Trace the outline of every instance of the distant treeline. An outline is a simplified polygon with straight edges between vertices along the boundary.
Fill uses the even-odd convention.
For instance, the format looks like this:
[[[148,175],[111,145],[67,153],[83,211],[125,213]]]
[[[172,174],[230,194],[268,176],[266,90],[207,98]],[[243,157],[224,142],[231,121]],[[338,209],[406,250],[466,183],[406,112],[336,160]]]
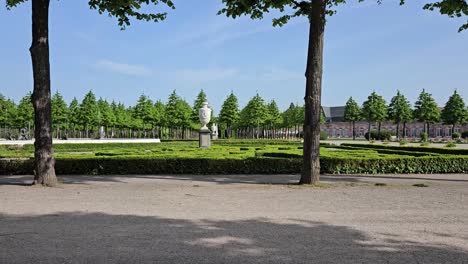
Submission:
[[[141,95],[134,106],[126,106],[122,103],[114,101],[110,102],[102,98],[97,99],[92,91],[88,92],[80,103],[75,97],[68,105],[60,93],[56,92],[52,97],[52,114],[54,133],[54,137],[99,137],[99,127],[104,127],[106,137],[115,137],[130,138],[134,137],[161,138],[190,138],[196,136],[196,132],[200,127],[198,112],[203,102],[208,101],[206,93],[201,89],[192,105],[177,95],[176,91],[172,92],[165,103],[159,100],[153,102],[147,95]],[[304,122],[304,110],[303,106],[291,104],[288,109],[281,112],[274,100],[267,102],[258,94],[251,98],[247,104],[241,109],[235,94],[231,92],[224,102],[217,117],[213,116],[212,123],[219,123],[220,137],[263,138],[281,138],[298,137]],[[444,107],[440,108],[430,94],[423,90],[412,108],[406,97],[398,91],[388,105],[383,97],[374,92],[360,105],[351,98],[347,101],[344,116],[344,120],[352,122],[365,120],[371,123],[380,123],[386,121],[392,121],[398,124],[415,121],[420,121],[429,124],[441,122],[453,125],[468,122],[468,111],[462,97],[455,91]],[[20,128],[26,128],[31,132],[34,128],[34,113],[31,101],[31,93],[24,96],[18,104],[0,94],[0,130],[3,137],[18,136]],[[327,121],[322,112],[322,123]]]

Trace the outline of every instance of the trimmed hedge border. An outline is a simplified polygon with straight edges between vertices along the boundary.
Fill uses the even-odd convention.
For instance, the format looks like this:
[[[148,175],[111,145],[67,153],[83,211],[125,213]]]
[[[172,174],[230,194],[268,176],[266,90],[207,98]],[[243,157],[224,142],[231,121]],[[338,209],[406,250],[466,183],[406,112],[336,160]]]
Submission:
[[[406,146],[394,146],[382,145],[360,144],[348,143],[344,143],[340,146],[349,147],[369,149],[381,149],[396,150],[405,151],[418,152],[435,153],[439,154],[460,155],[468,155],[468,149],[458,149],[448,148],[428,147]]]
[[[237,159],[157,159],[128,157],[124,158],[112,157],[102,157],[90,159],[56,159],[56,174],[69,175],[110,175],[153,174],[261,174],[299,174],[302,166],[302,159],[300,155],[281,153],[263,153],[264,157],[249,158],[241,160]],[[411,173],[419,174],[426,173],[468,173],[468,157],[454,156],[427,156],[419,157],[365,159],[321,157],[321,173],[334,174],[362,174]],[[5,159],[0,161],[0,175],[23,174],[33,174],[33,160]],[[270,157],[279,155],[283,157]]]

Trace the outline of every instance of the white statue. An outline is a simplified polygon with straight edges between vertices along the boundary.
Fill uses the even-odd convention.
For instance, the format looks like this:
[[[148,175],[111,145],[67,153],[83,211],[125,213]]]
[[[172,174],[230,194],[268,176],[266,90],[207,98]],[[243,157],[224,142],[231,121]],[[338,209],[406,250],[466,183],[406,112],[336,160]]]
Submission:
[[[212,135],[212,139],[216,140],[217,138],[218,140],[218,125],[215,123],[213,123],[211,127]]]
[[[202,130],[209,131],[207,124],[210,122],[211,118],[211,114],[212,110],[209,108],[208,107],[208,103],[206,102],[202,103],[203,107],[199,109],[199,118],[202,125],[201,131]]]

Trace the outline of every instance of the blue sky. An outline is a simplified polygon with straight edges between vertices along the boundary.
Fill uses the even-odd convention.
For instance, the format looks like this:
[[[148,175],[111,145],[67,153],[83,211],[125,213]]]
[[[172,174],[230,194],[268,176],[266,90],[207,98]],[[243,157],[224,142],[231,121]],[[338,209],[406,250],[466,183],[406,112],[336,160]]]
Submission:
[[[177,9],[170,12],[166,21],[159,23],[133,21],[132,25],[124,31],[120,30],[115,19],[88,9],[86,1],[51,1],[50,30],[52,89],[60,91],[68,102],[75,96],[80,100],[90,89],[98,96],[132,105],[142,93],[164,102],[173,89],[191,104],[200,89],[204,89],[216,111],[232,89],[243,107],[257,91],[268,101],[274,98],[283,110],[292,102],[302,104],[305,85],[304,73],[306,58],[308,27],[305,19],[297,18],[282,28],[272,28],[271,23],[272,14],[261,21],[244,18],[234,20],[215,14],[221,8],[220,1],[193,0],[176,2]],[[330,18],[327,23],[324,60],[323,106],[343,105],[351,95],[360,103],[374,90],[389,101],[399,88],[413,104],[422,87],[431,93],[442,106],[456,87],[466,100],[468,94],[468,32],[456,33],[463,21],[421,10],[422,3],[411,3],[400,8],[397,1],[386,1],[380,6],[369,0],[360,4],[352,2],[339,8],[337,15]],[[17,101],[32,88],[32,69],[28,50],[31,40],[30,2],[9,11],[4,8],[4,0],[0,4],[0,37],[0,93]]]

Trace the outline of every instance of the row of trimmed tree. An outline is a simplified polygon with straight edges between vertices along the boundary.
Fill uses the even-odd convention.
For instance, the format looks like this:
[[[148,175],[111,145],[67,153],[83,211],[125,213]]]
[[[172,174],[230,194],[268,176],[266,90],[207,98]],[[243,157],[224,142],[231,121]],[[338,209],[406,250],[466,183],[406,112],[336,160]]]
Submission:
[[[207,99],[206,93],[201,89],[192,106],[173,91],[165,103],[159,100],[153,102],[147,95],[141,95],[135,105],[126,107],[123,103],[113,101],[109,102],[101,97],[97,100],[92,91],[88,92],[80,103],[75,97],[68,105],[58,91],[52,96],[52,109],[54,136],[58,138],[69,137],[98,137],[99,127],[104,127],[107,137],[120,138],[188,138],[196,135],[193,131],[199,129],[198,110]],[[406,123],[416,121],[425,122],[425,132],[429,131],[429,125],[441,121],[452,126],[463,123],[468,122],[467,111],[463,98],[455,91],[442,109],[438,107],[432,95],[423,90],[413,108],[405,97],[399,90],[388,105],[383,97],[373,92],[361,106],[351,97],[346,103],[344,117],[346,121],[353,122],[353,138],[355,138],[355,121],[368,121],[370,130],[371,123],[378,123],[378,134],[382,122],[391,121],[397,125],[397,136],[404,136]],[[234,136],[238,138],[287,138],[298,137],[304,123],[304,106],[292,104],[284,111],[280,111],[274,99],[268,103],[258,94],[251,98],[245,107],[240,110],[237,96],[232,91],[222,105],[218,118],[212,116],[212,122],[219,123],[222,136],[228,138]],[[28,94],[17,103],[0,95],[0,126],[5,136],[17,132],[21,128],[33,128],[34,112]],[[323,114],[320,122],[324,122]]]
[[[141,95],[135,105],[126,107],[123,103],[114,101],[110,102],[102,98],[97,99],[93,92],[89,91],[80,102],[75,97],[68,105],[58,90],[52,97],[52,122],[54,137],[59,138],[71,137],[76,138],[90,138],[99,136],[99,128],[103,127],[107,137],[118,138],[161,138],[182,139],[195,136],[194,131],[199,129],[198,111],[202,106],[203,102],[208,101],[206,93],[201,89],[192,106],[173,91],[165,103],[159,100],[153,102],[147,95]],[[288,109],[281,112],[274,100],[268,103],[257,93],[242,110],[239,106],[238,99],[232,91],[221,107],[218,118],[213,115],[212,122],[219,123],[222,137],[229,138],[233,136],[240,138],[286,138],[297,137],[304,122],[304,107],[291,103]],[[15,138],[23,127],[32,132],[34,126],[34,112],[31,102],[31,94],[29,93],[20,100],[19,104],[0,95],[0,129],[4,137]]]
[[[351,96],[346,103],[344,117],[345,121],[352,122],[353,132],[353,140],[356,136],[355,125],[355,121],[367,121],[369,125],[368,131],[370,131],[372,123],[378,123],[378,134],[380,134],[382,121],[393,121],[397,126],[397,137],[400,138],[400,136],[406,137],[406,123],[416,121],[424,122],[424,132],[428,133],[430,124],[442,122],[453,126],[452,132],[457,124],[463,124],[468,122],[468,110],[461,95],[455,90],[448,100],[443,108],[439,107],[431,95],[423,89],[414,105],[414,108],[411,107],[410,103],[400,91],[393,97],[388,105],[383,97],[379,95],[374,91],[360,107],[356,101]],[[401,135],[400,131],[400,125],[404,126]]]

